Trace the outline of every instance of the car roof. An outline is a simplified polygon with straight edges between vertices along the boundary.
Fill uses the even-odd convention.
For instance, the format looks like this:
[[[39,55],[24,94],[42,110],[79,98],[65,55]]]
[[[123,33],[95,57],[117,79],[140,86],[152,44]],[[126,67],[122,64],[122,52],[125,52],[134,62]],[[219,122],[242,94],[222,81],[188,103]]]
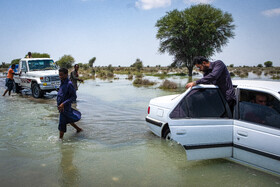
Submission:
[[[265,91],[265,90],[269,90],[280,93],[280,82],[278,81],[273,81],[255,80],[233,80],[233,86],[235,86],[239,88],[256,88],[261,89]]]

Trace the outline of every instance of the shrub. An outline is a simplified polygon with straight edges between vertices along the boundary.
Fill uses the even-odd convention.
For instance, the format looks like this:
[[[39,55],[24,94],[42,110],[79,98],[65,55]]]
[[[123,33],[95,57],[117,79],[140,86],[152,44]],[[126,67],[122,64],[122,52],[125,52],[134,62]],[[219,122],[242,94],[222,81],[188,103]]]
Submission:
[[[141,85],[146,86],[151,86],[155,84],[155,82],[151,81],[147,80],[149,79],[136,78],[133,82],[134,85],[143,86]]]
[[[165,80],[160,87],[162,89],[177,89],[177,87],[178,87],[176,83],[168,80]]]

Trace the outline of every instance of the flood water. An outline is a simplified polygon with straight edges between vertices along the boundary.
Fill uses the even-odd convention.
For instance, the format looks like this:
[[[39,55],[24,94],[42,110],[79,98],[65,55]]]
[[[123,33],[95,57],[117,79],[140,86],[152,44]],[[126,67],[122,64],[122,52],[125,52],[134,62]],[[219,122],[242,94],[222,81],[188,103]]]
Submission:
[[[78,101],[73,107],[78,109],[82,114],[82,119],[76,124],[85,130],[77,135],[73,127],[68,126],[63,142],[58,139],[58,119],[59,115],[56,106],[56,92],[52,92],[42,99],[34,99],[27,90],[23,95],[12,93],[11,97],[5,96],[0,98],[0,161],[0,176],[1,186],[280,186],[280,177],[232,162],[226,159],[219,159],[199,161],[187,161],[184,149],[176,143],[166,141],[157,137],[150,132],[145,123],[145,117],[147,113],[147,107],[150,99],[159,96],[173,94],[174,92],[163,91],[154,87],[134,87],[130,81],[121,76],[119,80],[106,81],[98,80],[88,80],[81,84],[77,93]],[[0,78],[0,93],[4,93],[4,79]]]

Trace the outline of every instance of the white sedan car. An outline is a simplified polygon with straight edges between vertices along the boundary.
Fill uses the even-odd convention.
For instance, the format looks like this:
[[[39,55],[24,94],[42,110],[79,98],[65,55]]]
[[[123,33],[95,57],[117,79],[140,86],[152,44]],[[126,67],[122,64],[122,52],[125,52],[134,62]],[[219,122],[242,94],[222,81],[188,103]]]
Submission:
[[[237,97],[237,103],[232,114],[225,100],[217,86],[211,85],[199,85],[187,90],[183,94],[166,96],[155,98],[150,101],[146,121],[151,131],[158,136],[164,138],[173,140],[179,143],[185,148],[188,160],[193,160],[219,158],[229,158],[270,171],[280,174],[280,82],[266,81],[237,80],[233,82]],[[262,99],[262,104],[255,101],[258,97]]]

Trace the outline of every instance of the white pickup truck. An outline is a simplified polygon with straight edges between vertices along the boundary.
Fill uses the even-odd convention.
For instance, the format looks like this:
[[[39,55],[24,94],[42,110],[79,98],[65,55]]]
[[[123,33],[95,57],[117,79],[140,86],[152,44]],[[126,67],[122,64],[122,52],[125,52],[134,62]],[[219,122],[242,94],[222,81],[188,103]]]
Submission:
[[[15,75],[14,77],[15,85],[15,89],[17,93],[22,89],[26,88],[31,89],[33,97],[35,98],[39,98],[43,96],[46,92],[50,92],[58,89],[60,85],[60,82],[58,68],[56,64],[52,59],[48,58],[24,58],[20,60],[18,68],[18,72],[22,72],[21,73],[20,75]]]

